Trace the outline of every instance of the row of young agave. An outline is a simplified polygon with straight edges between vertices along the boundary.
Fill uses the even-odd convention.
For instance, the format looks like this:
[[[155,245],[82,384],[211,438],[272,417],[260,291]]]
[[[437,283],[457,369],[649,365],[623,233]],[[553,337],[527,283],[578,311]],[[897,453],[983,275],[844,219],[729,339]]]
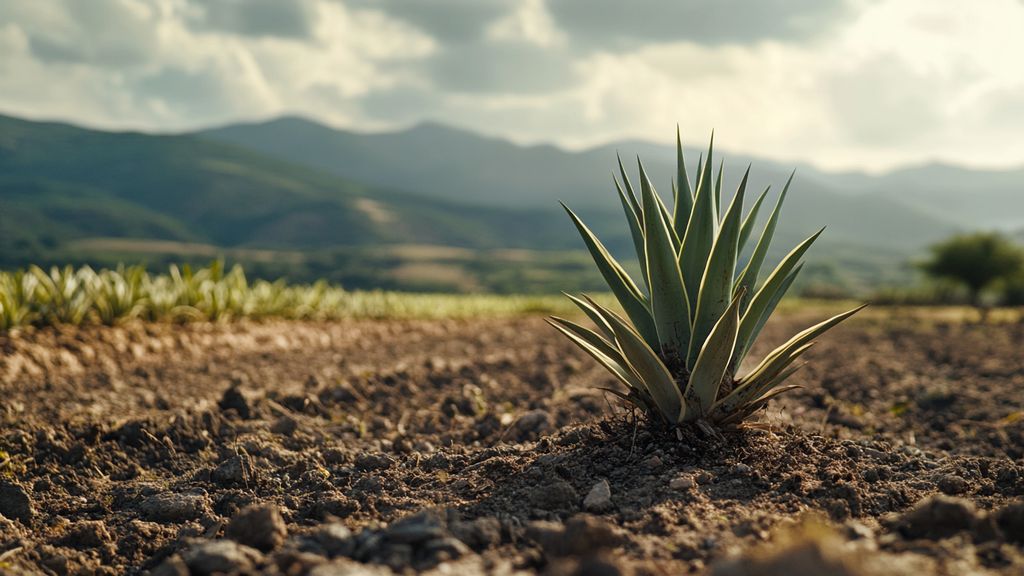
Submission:
[[[310,285],[290,285],[283,281],[248,280],[239,265],[226,271],[222,263],[216,262],[206,268],[193,270],[188,266],[171,265],[167,274],[150,274],[141,266],[119,267],[115,270],[95,270],[89,267],[54,267],[47,271],[37,266],[14,272],[0,272],[0,330],[29,326],[98,323],[112,325],[132,319],[175,322],[224,320],[242,318],[273,318],[326,320],[348,318],[441,318],[557,311],[564,308],[552,297],[521,297],[412,294],[377,291],[348,291],[323,281]]]
[[[626,317],[587,297],[568,296],[596,325],[593,330],[563,318],[552,317],[549,322],[601,364],[626,386],[627,393],[609,390],[646,412],[651,418],[673,425],[690,422],[736,425],[767,404],[774,395],[793,388],[782,384],[802,365],[795,363],[813,344],[814,339],[861,309],[852,309],[796,334],[740,377],[741,366],[756,339],[802,268],[801,259],[823,229],[796,246],[762,282],[762,269],[792,177],[787,182],[755,245],[748,250],[760,209],[770,190],[764,190],[744,216],[743,210],[749,167],[727,208],[722,212],[722,165],[714,175],[713,137],[706,156],[698,160],[696,185],[691,185],[686,170],[681,142],[677,130],[677,172],[673,182],[674,208],[670,211],[659,196],[639,161],[639,196],[620,160],[615,184],[640,264],[641,282],[637,284],[573,211],[565,207]]]
[[[260,317],[317,318],[339,309],[346,292],[322,282],[312,286],[288,286],[281,282],[248,282],[242,269],[236,266],[226,273],[222,264],[218,262],[194,272],[189,266],[170,266],[168,274],[151,276],[141,265],[96,271],[90,267],[54,267],[47,271],[35,265],[21,271],[0,273],[0,330],[30,325],[66,324],[77,325],[93,322],[111,325],[134,318],[158,321],[220,320],[235,317]]]

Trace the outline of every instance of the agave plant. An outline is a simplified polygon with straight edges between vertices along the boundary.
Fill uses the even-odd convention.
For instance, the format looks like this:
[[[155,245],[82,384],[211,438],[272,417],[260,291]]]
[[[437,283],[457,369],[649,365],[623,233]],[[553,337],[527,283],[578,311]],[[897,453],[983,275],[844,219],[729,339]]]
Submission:
[[[736,375],[758,335],[802,268],[800,260],[823,229],[801,242],[760,282],[761,272],[792,177],[787,182],[752,251],[746,249],[768,190],[761,193],[745,217],[742,213],[750,167],[723,214],[721,210],[722,166],[713,174],[713,136],[706,156],[697,163],[696,185],[692,187],[685,168],[681,141],[677,132],[677,175],[673,184],[674,204],[671,212],[656,191],[639,160],[639,196],[619,160],[621,180],[613,178],[627,220],[640,267],[642,283],[636,283],[578,216],[563,204],[627,318],[587,297],[568,296],[596,325],[596,331],[559,317],[550,318],[551,324],[600,363],[627,387],[627,393],[610,390],[650,415],[671,424],[698,421],[724,425],[737,424],[764,406],[772,396],[796,387],[782,385],[801,365],[795,361],[812,346],[813,340],[863,307],[845,312],[798,333],[742,376]],[[749,253],[743,264],[739,257]]]

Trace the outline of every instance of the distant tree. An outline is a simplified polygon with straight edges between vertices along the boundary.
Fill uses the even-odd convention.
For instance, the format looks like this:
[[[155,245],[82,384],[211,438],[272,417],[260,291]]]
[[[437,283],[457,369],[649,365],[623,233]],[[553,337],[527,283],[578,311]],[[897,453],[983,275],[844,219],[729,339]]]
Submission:
[[[958,281],[968,288],[971,303],[975,306],[981,307],[981,292],[1000,280],[1007,280],[1024,271],[1024,251],[1005,237],[997,233],[974,233],[955,236],[931,247],[931,258],[922,264],[922,269],[930,276]]]

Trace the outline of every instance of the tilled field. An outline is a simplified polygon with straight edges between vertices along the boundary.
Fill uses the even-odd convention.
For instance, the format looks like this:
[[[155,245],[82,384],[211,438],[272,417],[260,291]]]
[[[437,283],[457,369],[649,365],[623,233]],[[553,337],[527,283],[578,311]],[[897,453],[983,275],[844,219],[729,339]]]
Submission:
[[[793,379],[804,388],[775,401],[754,427],[712,438],[693,433],[663,437],[594,387],[615,385],[599,367],[537,318],[436,322],[277,323],[38,330],[0,338],[0,574],[379,574],[425,572],[436,574],[682,574],[749,575],[1024,574],[1024,325],[972,325],[884,319],[877,313],[830,332],[808,356],[812,364]],[[774,344],[808,320],[789,317],[770,327],[763,340]]]

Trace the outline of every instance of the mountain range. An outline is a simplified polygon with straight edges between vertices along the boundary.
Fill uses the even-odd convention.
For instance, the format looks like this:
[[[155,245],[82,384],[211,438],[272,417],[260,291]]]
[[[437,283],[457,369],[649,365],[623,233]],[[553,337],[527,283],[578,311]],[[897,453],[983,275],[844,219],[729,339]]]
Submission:
[[[11,266],[33,261],[100,258],[97,246],[117,246],[118,256],[146,253],[146,246],[206,247],[205,251],[289,251],[293,256],[338,251],[354,262],[367,250],[377,250],[376,266],[408,266],[409,262],[381,255],[387,246],[441,246],[475,251],[524,250],[532,256],[579,250],[582,246],[558,205],[560,199],[581,213],[615,253],[626,254],[630,247],[611,180],[617,154],[634,174],[637,154],[666,199],[674,169],[674,148],[643,142],[622,142],[574,152],[547,145],[523,146],[430,122],[390,133],[361,133],[332,128],[307,119],[291,117],[175,135],[113,132],[0,116],[0,264]],[[899,279],[899,266],[929,244],[961,229],[1024,227],[1024,171],[985,171],[931,164],[877,176],[854,173],[828,173],[801,166],[791,189],[775,245],[780,250],[825,225],[829,227],[807,269],[819,278],[835,282]],[[749,185],[756,192],[772,184],[771,202],[792,169],[775,162],[726,153],[724,190],[733,190],[748,163],[753,163]],[[462,282],[471,289],[491,289],[488,282]],[[577,258],[566,256],[556,267],[577,266]],[[687,148],[688,161],[695,166],[700,150]],[[451,265],[444,258],[432,264]]]

